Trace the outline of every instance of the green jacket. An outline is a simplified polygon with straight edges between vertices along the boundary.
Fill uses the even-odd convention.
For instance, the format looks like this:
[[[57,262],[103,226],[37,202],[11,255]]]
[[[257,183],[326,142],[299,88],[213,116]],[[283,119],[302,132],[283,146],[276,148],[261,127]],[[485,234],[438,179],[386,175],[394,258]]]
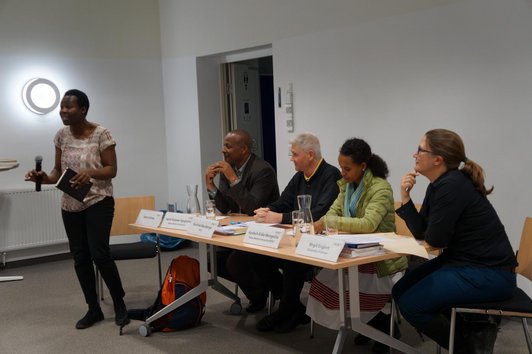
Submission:
[[[340,190],[340,193],[329,210],[326,215],[327,218],[337,218],[338,230],[350,233],[374,233],[395,232],[395,213],[394,206],[393,191],[387,180],[378,177],[374,177],[370,169],[367,171],[362,181],[364,188],[356,207],[356,217],[344,217],[344,201],[347,182],[343,178],[337,182]],[[380,277],[392,274],[407,268],[407,258],[403,256],[393,259],[377,262],[376,266],[378,275]]]

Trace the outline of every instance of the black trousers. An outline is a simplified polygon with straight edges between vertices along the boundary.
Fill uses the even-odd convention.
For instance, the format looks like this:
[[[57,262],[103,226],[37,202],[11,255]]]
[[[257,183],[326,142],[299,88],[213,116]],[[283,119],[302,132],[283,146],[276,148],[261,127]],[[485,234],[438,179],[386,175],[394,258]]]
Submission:
[[[280,299],[279,312],[284,315],[288,315],[297,312],[304,311],[305,307],[300,300],[300,296],[304,283],[313,267],[309,265],[251,253],[234,250],[227,260],[226,266],[229,273],[237,283],[247,297],[252,301],[259,301],[267,296],[268,291],[272,291],[274,295],[280,294]],[[282,276],[278,271],[282,269]]]
[[[109,241],[112,222],[114,214],[114,198],[106,197],[101,201],[80,212],[69,212],[62,209],[62,216],[64,225],[69,242],[70,251],[73,256],[75,270],[86,301],[90,308],[98,308],[95,274],[93,263],[97,266],[109,290],[115,305],[123,303],[124,292],[118,270],[115,263],[110,254]]]

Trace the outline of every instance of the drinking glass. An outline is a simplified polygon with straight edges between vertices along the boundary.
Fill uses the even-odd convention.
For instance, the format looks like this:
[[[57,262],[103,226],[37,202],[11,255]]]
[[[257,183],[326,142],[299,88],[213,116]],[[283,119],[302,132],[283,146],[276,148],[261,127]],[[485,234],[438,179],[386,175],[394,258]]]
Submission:
[[[299,234],[301,233],[301,229],[303,221],[303,212],[299,210],[294,210],[296,211],[292,211],[292,229],[293,235],[294,237]]]
[[[173,202],[175,203],[167,203],[167,211],[170,212],[176,212],[177,210],[177,203]]]
[[[214,200],[208,199],[206,200],[205,201],[205,216],[209,219],[214,219],[216,218],[215,211],[215,204]]]
[[[324,217],[325,225],[325,232],[327,236],[338,235],[338,221],[336,216],[326,216]]]

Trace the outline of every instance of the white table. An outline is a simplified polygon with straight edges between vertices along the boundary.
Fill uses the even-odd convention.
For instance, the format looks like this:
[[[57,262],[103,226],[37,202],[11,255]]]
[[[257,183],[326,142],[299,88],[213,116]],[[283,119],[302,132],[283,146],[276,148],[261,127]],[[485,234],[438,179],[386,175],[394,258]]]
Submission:
[[[332,353],[341,353],[348,331],[353,330],[359,333],[405,353],[419,353],[416,349],[399,340],[368,325],[360,320],[359,286],[358,275],[358,265],[365,264],[397,257],[397,253],[388,253],[372,256],[352,258],[341,258],[336,262],[330,262],[295,254],[295,247],[287,240],[282,240],[279,248],[275,249],[247,244],[243,242],[244,236],[224,236],[215,234],[212,238],[207,238],[189,234],[184,231],[172,229],[149,227],[132,223],[131,227],[143,232],[164,234],[190,240],[199,243],[200,284],[147,319],[139,329],[140,335],[147,336],[151,333],[149,324],[204,292],[211,286],[215,289],[216,272],[215,267],[209,278],[207,267],[208,247],[217,246],[240,250],[303,263],[325,268],[336,270],[338,275],[340,303],[340,316],[342,325],[338,332],[335,344]],[[351,305],[348,312],[346,308],[346,289],[349,289],[349,301]],[[231,218],[222,220],[227,223],[232,220],[241,221],[242,217],[237,219]],[[215,260],[213,260],[214,252],[211,252],[211,265],[215,264]],[[347,279],[344,281],[344,269],[347,269]]]

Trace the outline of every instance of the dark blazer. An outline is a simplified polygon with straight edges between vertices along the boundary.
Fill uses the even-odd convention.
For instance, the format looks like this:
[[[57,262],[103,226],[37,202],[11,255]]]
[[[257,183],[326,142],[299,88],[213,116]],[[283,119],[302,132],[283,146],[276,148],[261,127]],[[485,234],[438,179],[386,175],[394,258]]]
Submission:
[[[217,209],[224,214],[231,212],[236,213],[242,213],[250,215],[254,215],[254,211],[258,208],[263,207],[273,202],[279,198],[279,190],[275,171],[269,163],[261,159],[254,154],[251,154],[242,175],[239,183],[231,187],[228,181],[222,173],[220,179],[218,190],[214,199]]]

